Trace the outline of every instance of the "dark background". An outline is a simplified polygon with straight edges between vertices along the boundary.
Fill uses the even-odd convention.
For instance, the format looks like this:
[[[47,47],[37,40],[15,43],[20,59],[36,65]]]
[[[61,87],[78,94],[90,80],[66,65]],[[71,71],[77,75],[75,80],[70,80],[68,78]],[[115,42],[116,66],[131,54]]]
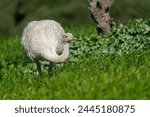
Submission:
[[[53,19],[61,23],[63,26],[68,27],[73,26],[77,27],[80,26],[80,27],[89,25],[93,25],[93,22],[90,16],[90,13],[88,9],[88,0],[0,0],[0,34],[7,35],[11,34],[16,35],[20,34],[27,23],[28,22],[32,20],[47,19]],[[111,10],[111,15],[115,20],[118,23],[126,23],[128,20],[138,18],[149,18],[150,16],[150,0],[115,0],[114,4]]]

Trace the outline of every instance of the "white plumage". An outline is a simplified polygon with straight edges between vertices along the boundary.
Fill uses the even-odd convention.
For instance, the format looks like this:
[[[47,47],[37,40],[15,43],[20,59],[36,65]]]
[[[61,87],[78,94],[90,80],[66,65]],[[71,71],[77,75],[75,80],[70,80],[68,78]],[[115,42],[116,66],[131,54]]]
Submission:
[[[74,38],[72,34],[70,33],[65,33],[65,32],[61,25],[55,21],[51,20],[43,20],[39,21],[33,21],[28,24],[25,28],[22,36],[21,43],[27,52],[28,55],[32,61],[42,59],[44,59],[51,62],[58,63],[64,62],[68,57],[69,55],[69,42],[73,40]]]

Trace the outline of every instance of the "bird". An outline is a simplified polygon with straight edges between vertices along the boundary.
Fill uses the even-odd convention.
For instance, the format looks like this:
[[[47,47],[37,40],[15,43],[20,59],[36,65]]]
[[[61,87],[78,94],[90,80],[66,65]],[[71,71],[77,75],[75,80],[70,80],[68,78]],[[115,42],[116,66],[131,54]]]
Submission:
[[[65,61],[69,56],[69,43],[76,39],[73,35],[72,33],[66,33],[61,25],[61,24],[56,21],[52,20],[41,20],[37,21],[32,21],[27,24],[23,31],[21,40],[21,44],[27,53],[28,56],[31,60],[32,61],[36,63],[39,74],[41,74],[41,65],[40,61],[47,60],[45,61],[49,61],[49,73],[52,69],[53,65],[53,63],[57,63],[56,64],[65,62]]]

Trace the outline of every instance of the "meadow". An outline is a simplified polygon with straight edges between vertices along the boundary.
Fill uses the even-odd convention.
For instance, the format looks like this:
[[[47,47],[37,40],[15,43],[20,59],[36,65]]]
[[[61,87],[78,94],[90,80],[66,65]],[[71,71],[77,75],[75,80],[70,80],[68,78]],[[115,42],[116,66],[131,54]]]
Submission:
[[[43,63],[43,73],[40,77],[36,69],[36,65],[29,59],[21,46],[20,41],[20,36],[13,37],[1,36],[0,39],[0,99],[56,99],[103,99],[150,99],[150,20],[137,19],[133,21],[128,22],[128,24],[117,27],[112,29],[111,34],[108,36],[97,35],[94,27],[79,28],[75,27],[66,28],[66,30],[71,32],[78,38],[70,45],[70,56],[66,63],[55,65],[50,76],[47,72],[47,63]]]

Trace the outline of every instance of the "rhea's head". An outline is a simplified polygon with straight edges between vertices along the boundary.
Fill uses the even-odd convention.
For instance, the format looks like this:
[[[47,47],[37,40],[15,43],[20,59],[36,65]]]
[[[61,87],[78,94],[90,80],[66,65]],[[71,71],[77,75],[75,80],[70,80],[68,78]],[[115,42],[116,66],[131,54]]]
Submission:
[[[75,39],[77,39],[71,34],[73,33],[65,33],[63,36],[63,41],[66,42],[70,42],[74,40]]]

